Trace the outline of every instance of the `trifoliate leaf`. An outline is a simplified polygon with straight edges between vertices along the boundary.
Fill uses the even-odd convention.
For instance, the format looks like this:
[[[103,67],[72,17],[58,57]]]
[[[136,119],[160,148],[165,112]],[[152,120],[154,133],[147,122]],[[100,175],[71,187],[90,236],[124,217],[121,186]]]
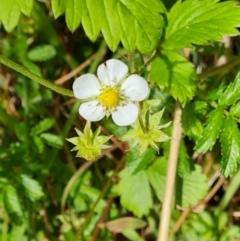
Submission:
[[[187,47],[191,47],[193,43],[194,44],[205,44],[210,41],[220,41],[224,35],[232,36],[240,34],[236,28],[240,26],[240,9],[237,5],[237,2],[231,1],[225,1],[219,3],[219,0],[212,0],[214,1],[204,0],[201,1],[197,0],[188,0],[186,1],[177,1],[176,3],[172,8],[169,14],[167,15],[168,23],[166,30],[165,42],[163,44],[164,48],[171,49]]]
[[[230,83],[227,88],[221,96],[219,100],[219,106],[223,107],[223,108],[232,104],[236,102],[240,97],[240,72],[239,72],[236,77],[234,81],[235,82]]]
[[[182,115],[182,125],[184,134],[185,134],[191,138],[196,139],[200,136],[201,136],[203,130],[201,122],[196,115],[196,111],[193,104],[185,104],[187,105],[183,108]]]
[[[224,120],[222,130],[220,137],[222,149],[222,155],[221,165],[222,171],[225,177],[227,177],[233,175],[233,173],[237,171],[238,164],[240,163],[240,136],[239,129],[236,122],[233,119],[229,118]]]
[[[152,200],[150,188],[148,181],[147,176],[145,171],[141,171],[133,175],[132,173],[125,169],[120,174],[120,181],[118,185],[118,191],[120,195],[120,197],[121,205],[125,207],[134,213],[137,217],[141,217],[148,214],[152,205]]]
[[[201,136],[199,140],[198,140],[195,148],[197,152],[202,153],[204,153],[208,151],[209,150],[211,150],[217,139],[222,128],[223,118],[224,118],[222,109],[216,109],[212,111],[211,111],[206,122],[206,127],[205,127]]]
[[[52,58],[56,55],[56,51],[54,47],[50,45],[40,45],[32,49],[28,52],[28,58],[32,61],[37,61],[41,62],[46,61]]]
[[[31,133],[32,136],[37,135],[49,129],[54,126],[55,122],[55,120],[51,118],[45,118],[32,128]]]
[[[25,190],[27,196],[34,202],[38,200],[44,196],[44,194],[42,190],[42,188],[38,182],[27,175],[21,173],[20,180]]]
[[[82,22],[82,24],[87,36],[93,41],[95,41],[101,31],[106,42],[111,50],[115,51],[120,41],[121,41],[125,49],[131,52],[136,48],[143,52],[150,52],[156,47],[160,38],[163,26],[163,17],[159,14],[166,11],[164,6],[161,1],[155,0],[151,0],[147,2],[144,0],[133,1],[123,0],[100,0],[96,1],[78,0],[68,0],[65,7],[66,15],[66,20],[68,28],[73,32]],[[53,7],[54,15],[57,16],[62,15],[64,6],[61,0],[53,0]]]
[[[151,66],[150,75],[150,81],[157,84],[160,88],[165,89],[171,93],[175,99],[179,99],[180,103],[186,103],[188,99],[192,98],[194,94],[195,86],[194,80],[196,76],[193,64],[177,53],[169,51],[163,50],[159,55],[153,62]]]
[[[178,177],[176,183],[176,203],[180,205],[185,208],[189,207],[189,205],[196,205],[206,194],[209,188],[207,182],[206,177],[205,175],[201,173],[201,168],[199,165],[195,165],[195,170],[191,171],[190,173],[186,173],[182,175],[182,178]]]
[[[10,216],[11,218],[12,216],[13,221],[19,222],[23,214],[22,211],[20,203],[16,189],[11,185],[7,185],[4,189],[3,198],[5,207]]]
[[[7,32],[10,32],[18,25],[19,21],[20,14],[20,10],[19,6],[17,2],[19,0],[1,0],[1,10],[0,17],[4,27]]]
[[[30,16],[33,6],[34,1],[32,0],[17,0],[18,4],[20,8],[21,12],[27,16]]]

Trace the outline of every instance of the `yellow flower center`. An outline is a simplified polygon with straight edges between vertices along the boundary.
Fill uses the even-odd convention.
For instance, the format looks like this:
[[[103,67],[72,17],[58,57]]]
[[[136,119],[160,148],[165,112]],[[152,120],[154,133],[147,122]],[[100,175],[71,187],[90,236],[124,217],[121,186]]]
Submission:
[[[118,106],[121,98],[119,90],[115,87],[116,88],[109,87],[105,87],[102,91],[99,97],[99,102],[106,107],[110,109]]]

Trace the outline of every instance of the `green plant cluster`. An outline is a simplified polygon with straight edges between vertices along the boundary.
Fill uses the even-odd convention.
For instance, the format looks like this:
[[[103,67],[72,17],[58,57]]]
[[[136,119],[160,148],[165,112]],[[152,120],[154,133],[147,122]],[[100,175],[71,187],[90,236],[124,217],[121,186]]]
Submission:
[[[167,175],[174,138],[174,114],[177,108],[181,108],[181,127],[182,132],[179,148],[177,170],[172,174],[176,178],[172,200],[169,240],[181,241],[219,241],[240,240],[239,220],[240,152],[240,51],[239,47],[240,7],[237,1],[201,0],[170,1],[150,0],[50,0],[43,1],[25,0],[1,0],[0,5],[0,197],[0,241],[38,241],[118,240],[145,241],[157,240],[159,236],[159,222],[165,222],[159,218],[169,180]],[[80,102],[73,98],[72,85],[75,77],[87,73],[96,73],[98,65],[111,58],[119,59],[127,64],[132,72],[143,76],[149,82],[150,92],[148,99],[139,105],[139,119],[129,127],[120,127],[114,124],[110,117],[86,127],[86,122],[78,113]],[[88,156],[90,161],[85,161],[83,153]],[[78,151],[76,158],[71,149]],[[76,137],[75,128],[80,136]],[[91,147],[95,152],[92,156]]]

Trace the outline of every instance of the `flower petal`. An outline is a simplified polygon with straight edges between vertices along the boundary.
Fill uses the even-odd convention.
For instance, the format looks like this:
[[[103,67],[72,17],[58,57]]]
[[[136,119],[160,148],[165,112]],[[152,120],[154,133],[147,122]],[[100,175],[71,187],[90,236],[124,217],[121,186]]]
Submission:
[[[124,82],[121,87],[122,92],[123,90],[124,95],[128,97],[131,101],[140,101],[144,100],[147,96],[149,92],[149,89],[148,84],[146,80],[140,76],[136,74],[132,74],[134,75],[130,75]]]
[[[119,60],[113,59],[111,59],[107,61],[99,66],[97,72],[98,77],[105,85],[110,86],[114,86],[126,76],[128,72],[128,66],[121,61]]]
[[[99,95],[101,87],[99,82],[96,76],[92,74],[84,74],[76,79],[73,84],[73,88],[74,96],[79,99],[85,99],[93,97]]]
[[[127,105],[117,107],[117,109],[116,111],[112,113],[112,118],[116,125],[117,124],[119,126],[125,126],[130,125],[135,122],[138,116],[138,113],[139,111],[137,106],[131,102],[130,102],[126,104]]]
[[[102,106],[101,105],[100,106],[98,101],[91,101],[80,104],[79,113],[84,119],[91,121],[98,121],[102,119],[105,115],[105,113]]]

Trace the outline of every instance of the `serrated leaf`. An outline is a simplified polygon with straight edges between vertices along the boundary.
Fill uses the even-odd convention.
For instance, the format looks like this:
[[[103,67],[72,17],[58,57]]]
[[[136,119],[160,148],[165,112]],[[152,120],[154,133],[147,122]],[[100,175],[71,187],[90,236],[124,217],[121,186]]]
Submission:
[[[21,12],[27,16],[31,16],[30,15],[32,11],[34,1],[32,0],[17,0],[18,4],[20,8]]]
[[[155,155],[156,151],[157,150],[151,149],[147,149],[145,153],[142,155],[140,155],[139,148],[140,147],[136,146],[134,148],[130,147],[127,158],[127,165],[126,167],[133,175],[142,170],[146,168],[148,164],[152,161]]]
[[[62,148],[63,144],[63,141],[61,137],[50,133],[43,133],[39,135],[41,136],[40,137],[49,145],[53,147],[60,148]]]
[[[46,61],[52,58],[56,55],[56,51],[54,47],[51,45],[38,45],[38,46],[30,50],[27,55],[30,60],[33,61],[37,61],[41,62]]]
[[[204,153],[208,151],[209,150],[211,150],[217,139],[222,128],[223,118],[224,118],[222,109],[216,109],[212,111],[211,111],[206,122],[206,127],[205,127],[201,136],[196,145],[195,150],[200,153]]]
[[[222,156],[221,165],[222,171],[225,177],[227,177],[233,175],[233,173],[237,171],[238,164],[240,163],[240,136],[239,129],[236,122],[233,119],[229,118],[224,120],[223,125],[222,132],[220,136],[222,151]]]
[[[230,83],[227,88],[221,96],[219,100],[219,105],[224,108],[225,107],[230,105],[236,102],[240,97],[240,72],[239,72],[236,77],[234,81],[235,82]]]
[[[148,181],[147,176],[145,171],[141,171],[134,175],[130,172],[127,170],[123,170],[120,174],[120,181],[118,185],[118,191],[120,195],[120,197],[121,205],[125,207],[134,213],[137,217],[141,217],[148,214],[152,205],[152,200],[150,188]]]
[[[7,32],[11,32],[18,24],[19,23],[20,11],[19,5],[17,4],[17,0],[1,0],[1,15],[0,13],[1,20],[5,29]]]
[[[21,182],[25,190],[26,195],[30,198],[30,200],[34,202],[40,199],[44,196],[44,194],[42,190],[42,188],[38,182],[27,175],[23,174],[21,174],[20,177]]]
[[[180,205],[185,208],[189,207],[189,205],[196,205],[198,202],[200,200],[205,196],[209,188],[207,182],[206,178],[207,179],[205,175],[201,173],[201,168],[199,165],[195,165],[195,170],[191,171],[191,173],[186,173],[182,175],[182,178],[178,178],[176,182],[177,186],[176,187],[176,203]]]
[[[105,40],[111,50],[115,51],[120,41],[121,41],[125,49],[131,52],[136,48],[143,52],[150,52],[156,47],[161,35],[163,24],[163,17],[159,14],[166,11],[164,6],[161,1],[153,0],[147,2],[144,0],[133,1],[123,0],[107,0],[90,1],[84,0],[80,1],[76,0],[68,0],[66,3],[66,20],[68,28],[73,32],[81,23],[87,35],[92,41],[96,40],[101,30]],[[62,4],[60,0],[55,0],[53,3],[53,8],[56,13],[54,15],[58,16],[63,10]]]
[[[240,117],[240,102],[235,103],[237,104],[231,106],[230,113],[232,116]]]
[[[55,120],[51,118],[46,118],[41,121],[31,129],[31,135],[34,136],[35,136],[47,130],[48,130],[54,126],[55,122]]]
[[[178,168],[177,171],[178,175],[182,177],[185,174],[189,174],[191,172],[192,166],[193,166],[185,145],[183,142],[181,142],[179,154]]]
[[[149,181],[155,191],[155,192],[157,196],[160,201],[163,201],[164,192],[165,188],[166,177],[167,163],[167,159],[166,161],[165,157],[160,157],[162,158],[158,158],[147,170],[147,173]]]
[[[158,84],[159,88],[166,89],[172,94],[175,99],[179,99],[181,103],[186,103],[188,99],[192,98],[194,94],[195,86],[194,80],[196,75],[193,64],[177,53],[171,51],[163,50],[152,63],[150,73],[150,82]]]
[[[196,111],[193,104],[185,104],[187,105],[183,108],[182,115],[182,125],[184,134],[185,134],[191,138],[196,139],[201,135],[203,130],[202,125],[195,113]]]
[[[23,214],[22,211],[20,203],[16,189],[11,185],[7,185],[4,189],[4,194],[3,198],[5,207],[10,216],[11,218],[12,216],[13,221],[19,222]]]
[[[240,9],[237,5],[237,2],[231,1],[220,2],[215,0],[216,1],[202,0],[203,1],[195,0],[188,0],[186,1],[177,1],[175,5],[171,9],[170,13],[167,15],[168,23],[166,30],[165,42],[163,44],[164,48],[171,49],[177,48],[190,47],[194,44],[205,44],[210,41],[218,41],[222,39],[222,36],[232,36],[240,34],[236,28],[240,26]]]
[[[65,5],[65,0],[53,0],[51,1],[53,13],[55,18],[57,18],[62,15],[65,11],[66,3]]]

